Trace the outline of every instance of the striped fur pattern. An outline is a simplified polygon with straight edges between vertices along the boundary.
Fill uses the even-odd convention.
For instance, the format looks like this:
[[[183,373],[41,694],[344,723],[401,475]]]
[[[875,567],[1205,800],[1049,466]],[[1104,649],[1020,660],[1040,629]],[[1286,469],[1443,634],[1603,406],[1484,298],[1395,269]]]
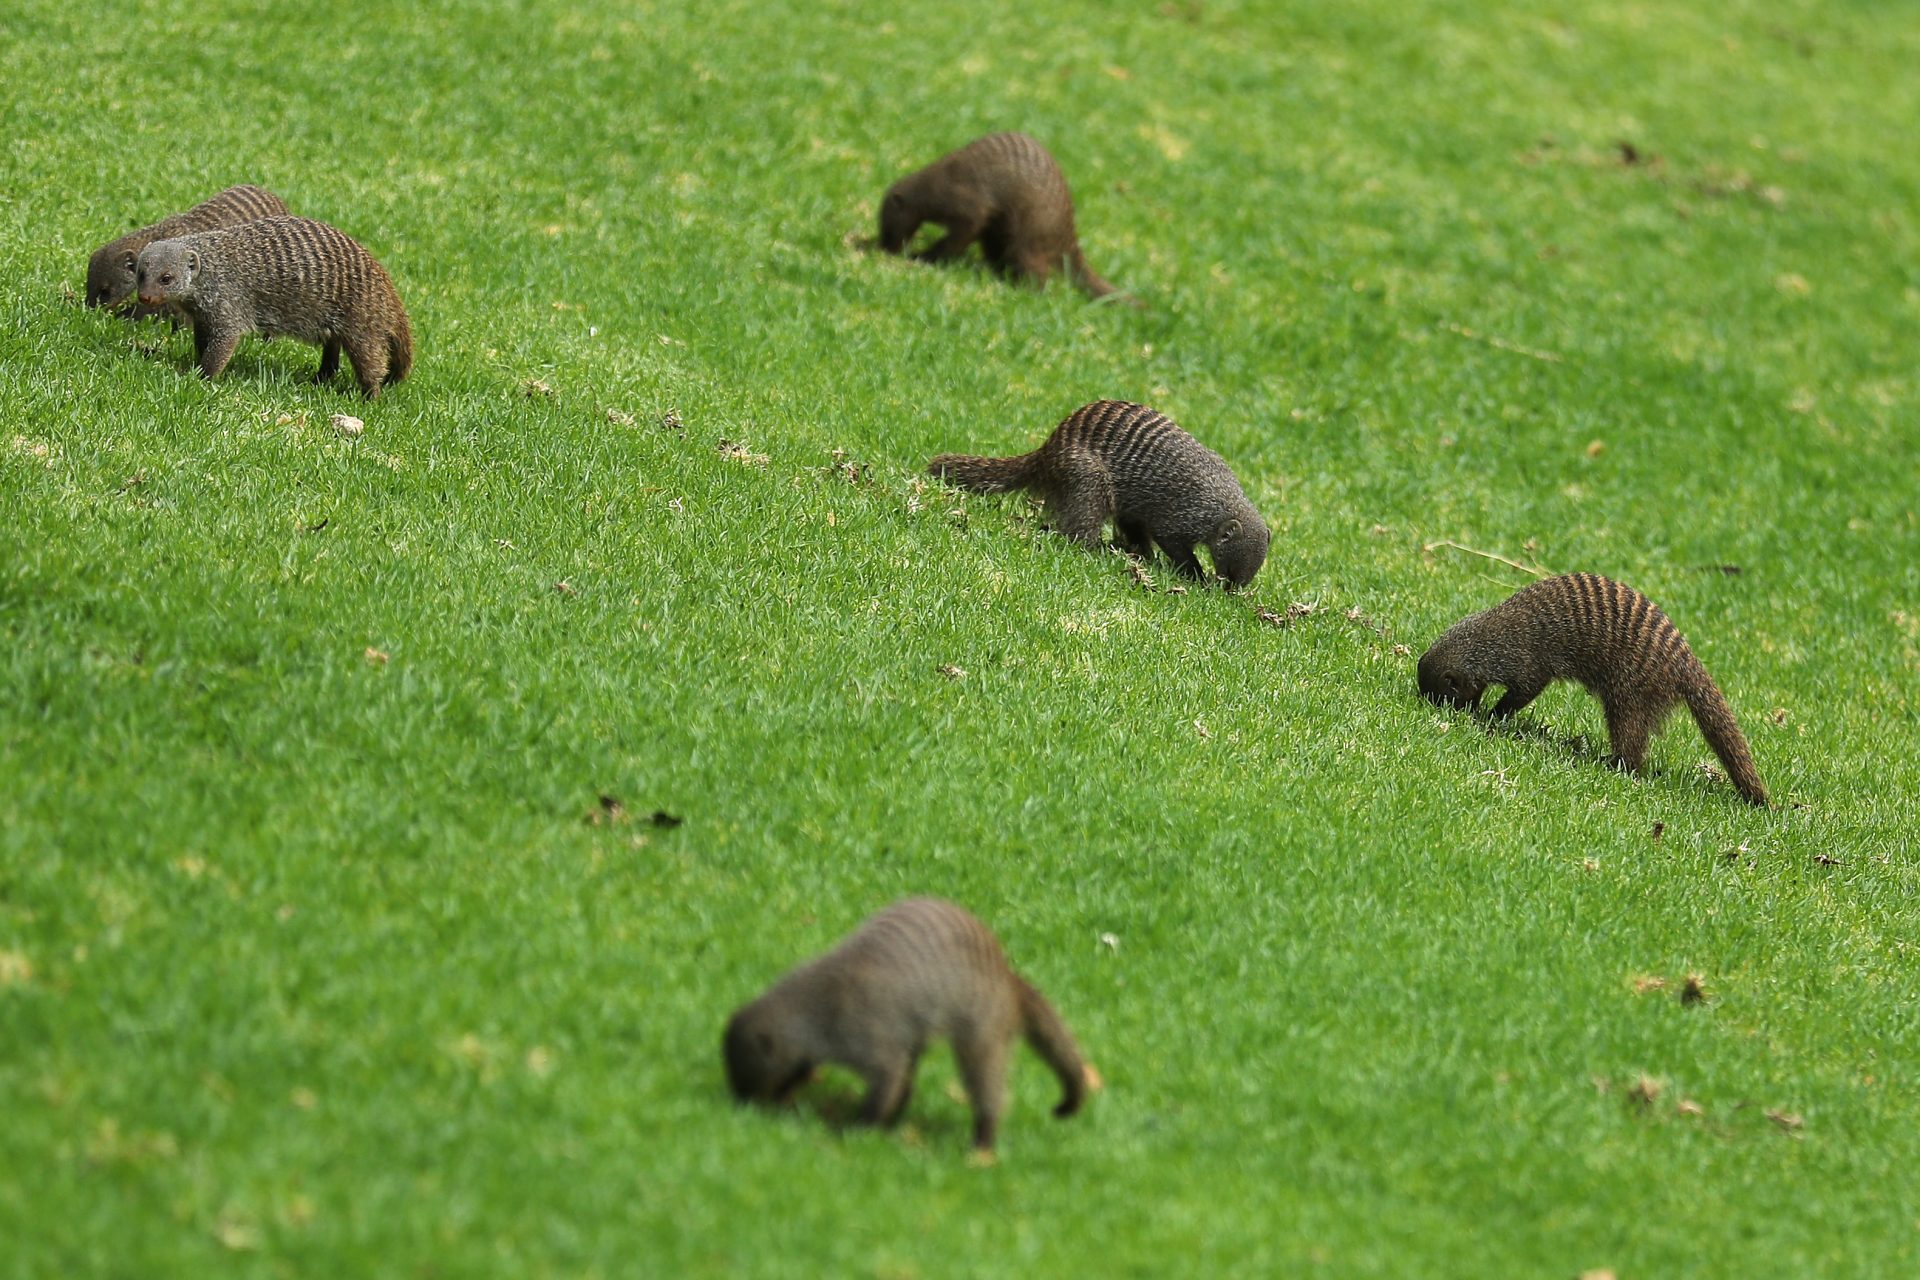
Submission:
[[[139,295],[144,304],[169,306],[192,322],[199,368],[206,378],[219,376],[245,333],[291,337],[323,348],[316,381],[327,382],[337,374],[343,349],[351,361],[363,395],[373,400],[384,386],[404,379],[412,364],[412,342],[408,317],[388,273],[353,239],[325,223],[300,218],[278,217],[154,243],[141,252],[137,268]]]
[[[1097,298],[1114,293],[1114,287],[1088,268],[1077,241],[1072,200],[1061,167],[1041,143],[1024,133],[1010,132],[984,136],[892,184],[882,201],[879,244],[888,253],[901,254],[917,230],[928,221],[944,228],[946,235],[915,257],[934,263],[955,258],[978,240],[987,263],[1002,276],[1044,283],[1063,263],[1090,296]]]
[[[929,474],[980,493],[1032,488],[1044,498],[1056,530],[1084,546],[1098,547],[1106,521],[1113,520],[1118,544],[1129,553],[1148,557],[1156,543],[1182,574],[1195,579],[1205,576],[1194,548],[1207,546],[1216,572],[1236,586],[1246,586],[1264,565],[1271,533],[1225,462],[1170,419],[1146,406],[1122,401],[1100,401],[1081,408],[1065,419],[1036,451],[1006,459],[943,454],[929,461]]]
[[[136,290],[136,270],[139,253],[152,242],[232,226],[260,218],[286,215],[289,211],[281,197],[256,185],[234,185],[192,208],[121,237],[95,251],[89,260],[86,294],[87,306],[117,308],[134,297]],[[138,319],[160,314],[165,310],[136,304],[131,313]]]
[[[1674,708],[1684,702],[1742,797],[1763,808],[1769,801],[1745,740],[1720,690],[1667,616],[1644,595],[1625,585],[1592,573],[1574,573],[1536,581],[1501,604],[1456,623],[1419,659],[1418,676],[1420,692],[1437,703],[1476,708],[1487,687],[1501,685],[1505,691],[1491,713],[1500,718],[1518,713],[1556,679],[1577,680],[1602,701],[1616,762],[1635,771],[1643,764],[1651,738]]]
[[[974,1110],[974,1148],[991,1152],[1005,1105],[1008,1047],[1020,1033],[1057,1074],[1064,1093],[1053,1114],[1064,1118],[1079,1109],[1087,1090],[1088,1072],[1070,1033],[1044,997],[1010,968],[995,937],[980,921],[955,903],[931,898],[911,898],[876,913],[831,951],[794,969],[729,1019],[722,1049],[731,1090],[742,1101],[783,1102],[808,1081],[818,1064],[835,1063],[860,1074],[868,1088],[858,1119],[865,1124],[892,1124],[907,1106],[918,1059],[934,1038],[949,1039]]]

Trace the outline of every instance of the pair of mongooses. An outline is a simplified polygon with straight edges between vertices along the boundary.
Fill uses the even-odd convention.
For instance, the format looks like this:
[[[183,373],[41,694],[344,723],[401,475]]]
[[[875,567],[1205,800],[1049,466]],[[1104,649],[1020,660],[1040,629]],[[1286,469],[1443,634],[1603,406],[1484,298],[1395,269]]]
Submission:
[[[1025,488],[1041,494],[1057,531],[1083,546],[1098,547],[1107,520],[1113,521],[1119,546],[1130,553],[1148,557],[1156,543],[1182,574],[1196,579],[1204,575],[1194,548],[1207,546],[1215,572],[1235,586],[1247,586],[1262,567],[1269,549],[1270,531],[1223,460],[1167,417],[1145,406],[1121,401],[1101,401],[1081,407],[1061,422],[1037,450],[1013,457],[999,458],[947,454],[933,458],[926,467],[930,475],[978,492],[991,493]]]
[[[1044,282],[1062,264],[1093,299],[1117,292],[1087,265],[1077,240],[1072,199],[1060,165],[1041,143],[1024,133],[1006,132],[981,137],[894,183],[884,195],[879,217],[879,245],[886,253],[901,254],[923,223],[944,227],[944,236],[915,257],[936,263],[955,258],[977,241],[989,266],[1004,277]]]
[[[1011,969],[997,940],[984,924],[953,902],[913,897],[878,912],[830,951],[790,971],[729,1019],[723,1039],[725,1070],[733,1094],[743,1102],[784,1102],[809,1080],[818,1065],[832,1063],[854,1070],[868,1087],[857,1120],[866,1125],[892,1125],[907,1106],[919,1057],[934,1039],[949,1039],[974,1113],[973,1144],[977,1152],[992,1153],[1005,1103],[1009,1047],[1020,1034],[1057,1074],[1064,1092],[1053,1113],[1062,1118],[1077,1111],[1094,1080],[1069,1031],[1043,995]]]
[[[87,303],[113,308],[137,292],[139,314],[170,312],[192,325],[197,364],[207,379],[221,374],[245,334],[293,337],[323,349],[316,382],[334,379],[345,351],[364,397],[376,399],[382,387],[400,381],[411,369],[413,350],[409,319],[389,274],[357,241],[325,223],[287,215],[284,200],[255,186],[236,186],[179,215],[129,234],[97,251],[89,263]]]
[[[255,185],[243,184],[230,187],[192,208],[131,232],[97,249],[89,259],[85,300],[88,307],[118,308],[134,299],[137,286],[137,262],[140,252],[153,242],[233,226],[266,217],[286,216],[291,212],[281,196]],[[164,308],[136,304],[131,313],[137,319],[163,314]]]
[[[1491,715],[1504,718],[1521,711],[1557,679],[1577,680],[1602,701],[1615,760],[1635,772],[1643,764],[1651,737],[1679,704],[1685,703],[1743,799],[1765,808],[1769,798],[1736,720],[1720,690],[1668,617],[1644,595],[1618,582],[1590,573],[1571,573],[1534,582],[1499,605],[1462,620],[1444,633],[1418,661],[1420,693],[1438,704],[1476,709],[1487,687],[1499,684],[1504,690]]]

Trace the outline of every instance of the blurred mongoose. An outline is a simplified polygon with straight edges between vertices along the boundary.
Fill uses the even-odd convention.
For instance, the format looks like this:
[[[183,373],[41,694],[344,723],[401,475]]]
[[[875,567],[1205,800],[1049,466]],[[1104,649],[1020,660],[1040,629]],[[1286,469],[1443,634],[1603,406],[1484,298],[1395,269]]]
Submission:
[[[116,308],[134,297],[137,285],[136,269],[139,252],[152,242],[232,226],[261,218],[286,215],[289,211],[281,197],[256,185],[232,186],[188,210],[129,233],[95,251],[89,260],[85,301],[89,307]],[[136,304],[130,313],[138,319],[165,313],[165,309]]]
[[[935,1038],[949,1038],[974,1112],[974,1149],[991,1153],[1006,1099],[1007,1050],[1018,1032],[1053,1069],[1064,1089],[1054,1115],[1071,1116],[1081,1104],[1091,1079],[1070,1032],[1044,997],[1011,969],[994,935],[975,917],[950,901],[911,897],[879,911],[832,950],[795,968],[729,1019],[722,1046],[731,1091],[742,1101],[783,1102],[808,1081],[818,1064],[835,1063],[851,1069],[865,1079],[867,1090],[858,1118],[862,1124],[892,1124],[908,1103],[919,1056]]]
[[[1008,458],[939,455],[928,463],[928,474],[977,492],[990,493],[1026,488],[1037,491],[1045,501],[1057,531],[1087,547],[1098,547],[1104,524],[1112,518],[1120,547],[1133,554],[1147,557],[1156,543],[1182,574],[1195,579],[1204,576],[1194,547],[1207,546],[1216,572],[1236,586],[1246,586],[1264,565],[1271,533],[1224,461],[1165,416],[1140,404],[1103,400],[1082,407],[1064,420],[1036,451]]]
[[[369,399],[407,375],[412,361],[412,341],[406,312],[387,272],[353,239],[327,224],[301,218],[277,217],[154,243],[143,250],[136,265],[141,302],[171,307],[191,320],[200,372],[213,379],[225,368],[242,336],[253,331],[265,337],[288,336],[322,347],[323,354],[315,380],[324,383],[337,374],[343,348],[351,361],[362,393]]]
[[[1491,712],[1501,718],[1518,713],[1557,679],[1577,680],[1602,701],[1615,760],[1632,771],[1641,768],[1651,738],[1671,711],[1684,701],[1742,797],[1757,806],[1768,806],[1768,797],[1743,736],[1720,690],[1666,614],[1636,590],[1596,574],[1572,573],[1532,583],[1501,604],[1456,623],[1418,661],[1420,692],[1438,704],[1475,708],[1487,687],[1500,684],[1505,692]]]
[[[978,239],[987,263],[1001,275],[1044,282],[1063,261],[1091,298],[1115,293],[1114,287],[1088,267],[1077,241],[1072,200],[1061,167],[1043,145],[1024,133],[1008,132],[981,137],[894,183],[885,194],[880,213],[880,247],[899,255],[924,222],[943,226],[947,234],[915,257],[933,263],[955,258]]]

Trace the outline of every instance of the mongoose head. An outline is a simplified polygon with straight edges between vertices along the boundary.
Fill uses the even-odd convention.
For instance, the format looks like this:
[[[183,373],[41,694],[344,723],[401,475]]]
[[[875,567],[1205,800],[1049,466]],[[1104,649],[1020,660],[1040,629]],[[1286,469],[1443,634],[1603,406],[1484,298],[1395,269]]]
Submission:
[[[815,1067],[758,1003],[742,1008],[731,1017],[724,1038],[723,1049],[729,1084],[738,1101],[783,1103],[810,1079]]]
[[[116,242],[95,251],[89,260],[85,300],[89,307],[118,307],[134,296],[136,286],[137,251],[123,247],[123,242]]]
[[[1264,564],[1270,544],[1270,530],[1258,516],[1249,514],[1229,516],[1215,527],[1206,541],[1216,572],[1235,587],[1243,587],[1250,583]]]
[[[1470,673],[1448,637],[1444,636],[1423,654],[1418,664],[1418,682],[1421,694],[1437,705],[1471,709],[1476,707],[1490,681]]]
[[[921,223],[914,213],[910,200],[901,189],[901,184],[897,183],[884,195],[879,216],[879,245],[887,253],[900,254]]]
[[[166,240],[150,244],[139,255],[136,267],[136,281],[140,302],[156,306],[191,295],[200,270],[200,260],[197,252],[178,241]]]

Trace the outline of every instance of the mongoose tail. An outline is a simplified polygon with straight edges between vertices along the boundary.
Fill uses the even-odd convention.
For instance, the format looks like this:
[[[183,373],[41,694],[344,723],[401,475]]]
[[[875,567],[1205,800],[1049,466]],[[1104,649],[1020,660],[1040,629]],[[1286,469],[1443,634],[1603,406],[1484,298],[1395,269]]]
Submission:
[[[399,316],[396,329],[388,335],[389,365],[383,380],[383,385],[391,385],[399,382],[409,374],[413,361],[413,344],[408,317],[404,313]]]
[[[1704,667],[1695,658],[1679,680],[1679,691],[1690,709],[1705,739],[1723,765],[1729,778],[1744,799],[1761,808],[1771,807],[1768,794],[1757,772],[1747,743],[1726,700]]]
[[[1098,299],[1117,292],[1115,286],[1094,272],[1087,263],[1079,245],[1075,243],[1070,248],[1067,255],[1068,266],[1075,279],[1091,298]]]
[[[1062,1118],[1075,1114],[1084,1100],[1088,1083],[1087,1068],[1069,1031],[1045,997],[1032,985],[1016,975],[1015,979],[1024,1036],[1031,1047],[1054,1070],[1064,1088],[1062,1098],[1052,1111],[1054,1116]]]
[[[1040,450],[1026,454],[1002,458],[949,454],[936,456],[928,463],[927,472],[933,477],[975,492],[986,493],[1000,493],[1025,488],[1031,483],[1041,468]]]
[[[1118,288],[1092,270],[1085,260],[1082,250],[1077,242],[1070,248],[1067,258],[1067,265],[1070,273],[1091,299],[1098,301],[1110,299],[1112,302],[1143,310],[1147,305],[1138,298]]]

